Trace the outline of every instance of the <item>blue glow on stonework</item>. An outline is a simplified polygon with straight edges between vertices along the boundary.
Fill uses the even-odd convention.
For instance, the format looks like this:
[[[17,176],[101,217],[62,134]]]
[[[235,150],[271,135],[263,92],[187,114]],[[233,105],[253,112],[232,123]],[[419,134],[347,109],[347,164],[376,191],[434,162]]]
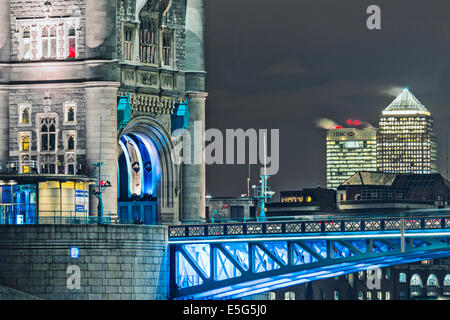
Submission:
[[[123,138],[132,146],[138,161],[139,165],[139,172],[135,174],[139,175],[140,185],[140,186],[139,190],[136,190],[136,193],[141,196],[145,193],[143,191],[145,185],[144,181],[143,164],[142,158],[141,151],[137,144],[132,138],[127,135],[125,135],[121,138]]]
[[[267,242],[263,243],[263,244],[268,251],[269,251],[281,261],[282,261],[284,265],[288,265],[288,261],[287,242],[285,241],[283,242]]]
[[[126,183],[128,186],[128,198],[132,197],[131,196],[131,182],[132,184],[131,174],[130,170],[131,170],[130,156],[126,147],[124,144],[124,141],[126,144],[126,140],[121,138],[119,141],[119,144],[122,149],[124,156],[126,166],[121,165],[120,170],[120,174],[122,177],[121,181],[123,182],[121,183]]]
[[[201,269],[205,276],[208,278],[210,277],[210,245],[208,244],[194,244],[190,245],[184,245],[183,247],[185,250],[196,264],[199,269]]]
[[[248,243],[234,243],[230,244],[224,244],[223,246],[226,251],[237,261],[242,268],[246,271],[249,269],[249,254]]]
[[[273,270],[281,268],[279,267],[281,266],[270,257],[261,249],[258,246],[254,246],[254,272],[259,273]]]
[[[151,139],[145,136],[139,136],[141,141],[145,147],[151,163],[152,169],[149,175],[151,178],[151,185],[145,188],[146,192],[156,197],[157,195],[157,188],[161,178],[161,167],[158,153],[157,149]]]
[[[213,250],[215,251],[215,255],[216,263],[214,267],[214,279],[219,281],[233,278],[241,276],[241,273],[234,265],[221,251],[216,248]]]

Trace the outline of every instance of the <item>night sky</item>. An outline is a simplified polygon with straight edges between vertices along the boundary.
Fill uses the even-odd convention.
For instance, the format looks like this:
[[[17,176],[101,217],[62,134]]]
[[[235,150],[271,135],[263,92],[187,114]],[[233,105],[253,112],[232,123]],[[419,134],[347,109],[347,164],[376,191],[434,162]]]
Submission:
[[[342,124],[349,118],[371,123],[375,128],[382,110],[394,99],[400,88],[407,87],[428,109],[434,118],[438,144],[438,168],[445,178],[447,169],[447,139],[450,116],[450,0],[418,0],[374,1],[352,0],[206,0],[206,39],[207,81],[206,128],[217,128],[225,132],[225,128],[280,128],[280,171],[268,181],[278,197],[281,190],[299,190],[306,187],[326,186],[326,159],[325,130],[317,126],[318,119],[327,118]],[[239,196],[246,191],[247,165],[214,165],[207,167],[207,194],[214,196]],[[367,7],[373,3],[381,7],[381,30],[367,30]],[[252,184],[257,184],[259,166],[252,167]]]

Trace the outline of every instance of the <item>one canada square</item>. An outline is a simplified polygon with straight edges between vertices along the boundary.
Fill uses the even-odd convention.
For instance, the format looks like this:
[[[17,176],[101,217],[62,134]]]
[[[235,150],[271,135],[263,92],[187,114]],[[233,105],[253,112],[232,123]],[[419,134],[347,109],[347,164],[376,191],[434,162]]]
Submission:
[[[391,104],[384,109],[380,118],[377,139],[377,167],[378,171],[397,173],[411,173],[424,174],[437,172],[436,145],[436,139],[433,130],[433,119],[430,113],[424,105],[406,88],[401,93]]]

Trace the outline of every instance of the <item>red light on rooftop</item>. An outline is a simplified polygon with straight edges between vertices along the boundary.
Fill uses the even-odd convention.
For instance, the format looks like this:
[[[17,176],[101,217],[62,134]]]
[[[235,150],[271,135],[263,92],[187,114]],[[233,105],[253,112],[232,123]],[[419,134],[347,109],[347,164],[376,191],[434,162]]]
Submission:
[[[360,121],[356,120],[352,123],[354,123],[354,125],[358,126],[360,123]]]
[[[351,125],[353,123],[352,119],[348,119],[347,122],[347,124]]]

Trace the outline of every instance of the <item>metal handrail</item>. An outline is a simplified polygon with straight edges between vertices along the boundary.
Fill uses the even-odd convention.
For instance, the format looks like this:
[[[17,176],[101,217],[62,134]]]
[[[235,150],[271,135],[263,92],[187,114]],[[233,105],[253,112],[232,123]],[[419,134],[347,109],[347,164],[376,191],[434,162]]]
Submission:
[[[401,222],[402,225],[413,222],[418,223],[419,227],[406,227],[405,229],[425,230],[442,229],[450,229],[450,214],[446,215],[409,215],[381,217],[356,217],[348,218],[334,217],[334,219],[310,220],[293,221],[235,222],[208,224],[179,225],[169,226],[168,230],[170,239],[179,238],[189,238],[227,236],[258,235],[270,235],[300,233],[324,233],[343,232],[392,231],[401,230],[401,226],[397,227],[389,226],[393,222]],[[293,225],[296,225],[296,232],[290,232],[286,231]],[[433,226],[426,225],[427,219],[435,220]],[[378,227],[369,226],[370,222],[375,222],[380,223]],[[358,224],[346,227],[348,222],[360,222]],[[242,227],[237,233],[234,229],[240,226]]]

